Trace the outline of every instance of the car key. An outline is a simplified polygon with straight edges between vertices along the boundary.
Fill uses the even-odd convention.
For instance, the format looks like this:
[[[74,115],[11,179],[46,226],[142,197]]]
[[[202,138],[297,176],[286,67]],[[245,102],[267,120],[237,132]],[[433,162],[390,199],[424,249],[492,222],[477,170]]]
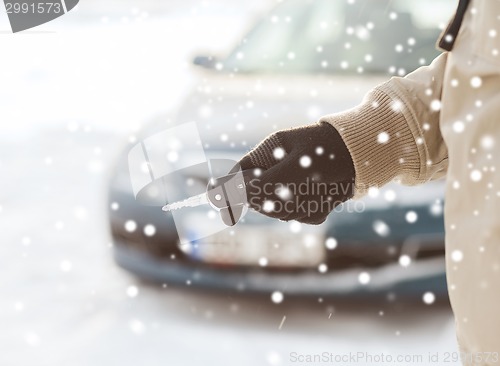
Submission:
[[[167,212],[186,207],[195,207],[208,203],[219,212],[224,223],[228,226],[232,226],[236,224],[243,214],[247,203],[246,191],[245,187],[248,182],[255,177],[254,173],[251,169],[246,171],[241,171],[211,180],[208,184],[206,192],[186,199],[163,206],[162,210]]]
[[[204,204],[208,204],[209,203],[206,191],[205,193],[190,197],[184,200],[175,202],[170,204],[168,204],[162,207],[162,210],[167,212],[179,209],[186,207],[196,207]]]

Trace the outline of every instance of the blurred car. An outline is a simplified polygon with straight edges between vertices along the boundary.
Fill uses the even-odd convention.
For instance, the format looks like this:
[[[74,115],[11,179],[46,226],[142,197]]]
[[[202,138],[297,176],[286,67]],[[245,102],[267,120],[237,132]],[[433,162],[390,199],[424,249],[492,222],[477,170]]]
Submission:
[[[111,177],[109,188],[109,222],[114,245],[114,257],[118,265],[143,278],[161,283],[186,285],[225,290],[269,293],[276,291],[298,295],[336,296],[370,294],[421,297],[424,292],[432,292],[437,296],[447,296],[444,269],[443,182],[431,182],[419,187],[405,187],[394,184],[372,192],[361,201],[351,201],[339,206],[324,224],[317,227],[273,220],[249,211],[242,223],[187,245],[180,245],[172,214],[162,212],[158,206],[144,205],[134,196],[128,165],[129,144],[119,157]],[[315,121],[322,115],[347,109],[358,104],[366,92],[392,75],[403,75],[430,61],[438,54],[434,47],[441,26],[452,12],[453,2],[446,0],[358,0],[354,1],[306,0],[284,0],[269,13],[262,17],[225,57],[197,56],[194,60],[197,83],[178,109],[173,123],[164,118],[153,121],[138,136],[139,141],[175,125],[196,121],[207,159],[237,159],[267,135],[276,130]],[[210,177],[185,169],[170,181],[160,178],[148,188],[151,197],[167,186],[185,198],[203,191]],[[194,231],[211,223],[194,209],[185,209]]]

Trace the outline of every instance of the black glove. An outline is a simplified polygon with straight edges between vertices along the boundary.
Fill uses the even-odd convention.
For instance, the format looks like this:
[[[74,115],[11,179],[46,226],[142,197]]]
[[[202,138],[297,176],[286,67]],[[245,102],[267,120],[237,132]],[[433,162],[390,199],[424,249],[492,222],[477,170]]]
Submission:
[[[310,125],[276,132],[270,135],[242,158],[232,172],[236,171],[240,166],[243,171],[253,170],[254,176],[247,184],[247,198],[250,207],[265,215],[286,221],[295,220],[310,224],[319,224],[325,221],[327,216],[336,206],[352,197],[354,192],[355,169],[349,152],[337,130],[330,124],[323,122]]]

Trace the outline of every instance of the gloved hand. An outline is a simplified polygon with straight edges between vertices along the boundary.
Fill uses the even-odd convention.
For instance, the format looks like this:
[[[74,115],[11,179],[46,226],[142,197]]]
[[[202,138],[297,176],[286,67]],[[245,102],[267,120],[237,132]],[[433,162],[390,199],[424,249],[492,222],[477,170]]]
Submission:
[[[325,122],[300,127],[276,132],[270,135],[242,158],[232,172],[241,167],[242,171],[253,170],[255,176],[247,184],[247,198],[250,207],[265,215],[286,221],[295,220],[310,224],[319,224],[325,221],[327,216],[336,206],[352,197],[354,193],[355,169],[349,152],[337,130],[331,125]]]

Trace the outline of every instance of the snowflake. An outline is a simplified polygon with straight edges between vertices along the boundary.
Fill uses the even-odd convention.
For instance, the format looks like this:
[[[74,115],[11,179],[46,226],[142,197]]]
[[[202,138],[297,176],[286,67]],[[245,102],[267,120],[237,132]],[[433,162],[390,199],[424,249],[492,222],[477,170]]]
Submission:
[[[358,280],[360,284],[365,285],[366,285],[370,282],[371,278],[370,274],[366,272],[361,272],[358,276]]]
[[[462,133],[465,129],[465,124],[461,121],[455,121],[452,126],[454,132],[457,133]]]
[[[391,102],[391,109],[395,112],[400,112],[403,108],[403,103],[399,100],[395,100]]]
[[[290,231],[293,233],[298,233],[300,232],[302,227],[300,222],[294,221],[290,223]]]
[[[253,171],[253,173],[255,177],[259,177],[262,173],[262,170],[259,168],[255,168]]]
[[[394,190],[387,190],[384,194],[384,196],[385,200],[389,202],[393,202],[396,198],[396,194]]]
[[[318,271],[321,273],[326,273],[328,269],[327,265],[323,263],[318,266]]]
[[[133,232],[135,231],[137,227],[137,223],[136,222],[132,220],[129,220],[125,222],[124,227],[127,232]]]
[[[386,132],[382,132],[378,134],[377,139],[378,143],[384,144],[388,142],[389,140],[389,134]]]
[[[455,262],[461,262],[463,259],[463,252],[459,250],[454,250],[451,254],[451,259]]]
[[[144,333],[145,329],[145,325],[141,321],[136,319],[132,319],[129,323],[129,327],[133,333],[140,334]]]
[[[442,215],[443,211],[443,207],[440,201],[437,201],[430,206],[430,211],[431,215],[435,216],[439,216]],[[454,185],[453,188],[455,188]],[[458,183],[457,181],[456,183]]]
[[[300,163],[301,167],[306,168],[310,167],[312,161],[310,157],[306,155],[305,155],[300,158]]]
[[[282,363],[282,359],[280,354],[274,351],[272,351],[267,354],[266,358],[269,365],[281,365]]]
[[[325,244],[326,248],[330,250],[332,250],[336,248],[338,244],[337,240],[335,239],[336,238],[330,237],[326,239]]]
[[[399,264],[403,267],[408,267],[411,263],[411,258],[407,255],[401,255],[399,258]]]
[[[277,196],[283,200],[288,200],[292,197],[292,193],[290,189],[288,187],[282,186],[283,187],[278,187],[275,192]]]
[[[482,174],[481,171],[477,170],[473,170],[470,175],[471,180],[475,182],[479,182],[482,178]]]
[[[385,237],[389,235],[390,233],[390,229],[388,225],[384,222],[380,220],[376,220],[375,222],[374,220],[373,227],[374,231],[380,236]]]
[[[422,298],[425,304],[429,305],[435,302],[435,297],[434,293],[430,292],[427,292],[423,294],[423,298]]]
[[[430,105],[431,110],[435,111],[439,111],[441,108],[441,101],[436,99],[432,101]]]
[[[378,187],[370,187],[368,190],[368,196],[372,198],[377,198],[380,192]]]
[[[156,228],[155,226],[151,224],[146,224],[143,230],[143,231],[146,236],[150,237],[154,236],[156,232]]]
[[[275,159],[280,160],[285,156],[285,152],[283,148],[279,147],[278,147],[273,150],[273,155]]]
[[[128,297],[133,298],[137,296],[139,292],[138,288],[136,286],[130,285],[132,286],[127,287],[126,292],[127,296],[130,296]]]
[[[276,291],[271,294],[271,299],[273,303],[281,303],[283,301],[284,297],[283,293],[279,291]]]
[[[60,270],[64,272],[68,272],[71,271],[72,267],[72,263],[68,260],[62,260],[60,264]]]
[[[477,76],[470,78],[470,84],[473,88],[477,88],[481,87],[482,83],[482,79],[478,76]]]
[[[171,151],[167,154],[167,158],[169,162],[173,162],[172,163],[177,161],[179,157],[179,155],[177,151]]]
[[[26,341],[28,345],[35,347],[39,345],[40,343],[40,338],[36,333],[32,332],[28,332],[25,336],[25,341]]]
[[[273,211],[275,207],[275,203],[273,201],[266,200],[263,204],[263,211],[267,212],[268,213]]]
[[[417,213],[414,211],[408,211],[405,216],[406,221],[409,223],[415,223],[417,221],[418,217]]]
[[[486,150],[489,150],[493,148],[495,143],[494,137],[490,135],[486,135],[482,137],[480,141],[481,147]]]

